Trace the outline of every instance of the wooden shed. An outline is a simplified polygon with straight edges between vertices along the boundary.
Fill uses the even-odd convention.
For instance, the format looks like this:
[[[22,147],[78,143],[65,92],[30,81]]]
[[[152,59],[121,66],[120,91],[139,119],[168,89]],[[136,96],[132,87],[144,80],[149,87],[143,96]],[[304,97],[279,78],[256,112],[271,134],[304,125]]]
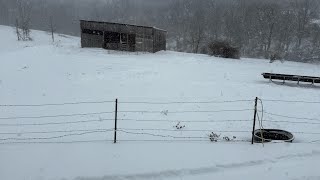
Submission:
[[[110,49],[110,50],[133,51],[131,52],[140,51],[149,52],[154,53],[162,50],[166,50],[166,37],[167,31],[153,27],[125,24],[105,22],[90,21],[80,20],[81,32],[81,44],[82,48],[89,47]]]

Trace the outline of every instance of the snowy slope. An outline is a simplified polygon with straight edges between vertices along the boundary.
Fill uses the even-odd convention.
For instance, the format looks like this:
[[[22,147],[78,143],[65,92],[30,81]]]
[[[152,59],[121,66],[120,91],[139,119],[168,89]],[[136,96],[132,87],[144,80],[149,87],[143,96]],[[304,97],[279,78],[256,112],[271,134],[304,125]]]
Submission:
[[[298,86],[294,83],[281,84],[272,83],[262,78],[261,73],[268,72],[320,76],[320,66],[290,62],[270,64],[267,60],[249,59],[234,60],[217,58],[200,55],[172,52],[160,52],[155,54],[141,53],[131,53],[79,48],[79,38],[62,35],[58,35],[55,43],[50,43],[50,37],[46,32],[32,31],[33,42],[17,42],[12,27],[0,26],[0,105],[30,105],[28,106],[0,106],[0,179],[78,180],[131,179],[258,179],[320,179],[320,173],[316,167],[320,159],[319,130],[319,103],[309,103],[320,101],[320,87],[307,84]],[[281,128],[295,132],[296,140],[293,144],[279,144],[253,145],[249,143],[251,136],[254,100],[257,96],[263,100],[264,128]],[[119,144],[112,144],[113,132],[108,130],[114,128],[114,101],[117,97],[119,101],[119,129],[118,136]],[[221,139],[216,143],[210,142],[207,136],[212,131],[227,137],[237,136],[234,141],[226,142]],[[186,127],[181,131],[173,127],[179,122]],[[267,101],[267,99],[310,102],[289,102]],[[95,103],[74,103],[76,102],[97,102]],[[183,102],[203,102],[201,103],[181,103]],[[78,142],[71,144],[62,142]],[[263,109],[259,103],[259,110]],[[83,142],[93,140],[97,142]],[[71,104],[57,105],[63,103]]]

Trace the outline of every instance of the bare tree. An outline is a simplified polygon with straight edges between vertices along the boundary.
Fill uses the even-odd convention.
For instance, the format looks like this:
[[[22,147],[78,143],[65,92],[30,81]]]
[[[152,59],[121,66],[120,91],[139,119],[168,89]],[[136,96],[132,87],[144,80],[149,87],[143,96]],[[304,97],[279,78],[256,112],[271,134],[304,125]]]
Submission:
[[[277,43],[275,46],[278,52],[283,52],[281,53],[285,56],[287,54],[291,47],[293,43],[293,40],[295,36],[295,31],[293,30],[297,27],[294,14],[294,12],[292,9],[285,7],[281,9],[281,12],[278,19],[279,24],[275,31],[275,40]]]
[[[204,14],[201,14],[200,10],[193,15],[192,19],[189,29],[189,36],[190,40],[189,40],[191,44],[191,48],[193,53],[199,53],[201,43],[205,37],[205,25],[206,27],[205,18],[207,18],[202,15]]]
[[[22,40],[21,39],[21,35],[20,31],[19,27],[20,29],[19,21],[17,18],[15,24],[15,29],[18,41]]]
[[[179,51],[183,51],[187,48],[184,45],[184,39],[186,32],[188,15],[187,17],[188,11],[186,5],[186,3],[184,3],[184,0],[177,0],[170,3],[170,8],[168,9],[168,13],[165,19],[167,22],[167,28],[169,35],[173,37],[172,40],[173,41],[175,45],[174,50]]]
[[[296,35],[297,39],[296,48],[300,48],[301,47],[303,38],[306,36],[307,27],[308,25],[311,21],[314,15],[315,11],[316,8],[317,10],[317,3],[313,0],[294,0],[292,4],[295,13],[297,25]]]
[[[52,40],[52,42],[55,42],[55,39],[54,34],[56,30],[56,28],[53,21],[53,17],[51,16],[50,15],[49,20],[50,29]]]
[[[186,27],[183,31],[184,37],[183,36],[185,46],[186,46],[188,52],[199,53],[200,47],[204,40],[207,23],[207,18],[204,13],[205,9],[204,6],[205,5],[193,0],[185,0],[185,10],[184,17],[188,20],[184,22]]]
[[[6,24],[7,22],[8,24],[9,19],[9,15],[8,8],[7,4],[2,0],[0,0],[0,23],[2,22]]]
[[[21,30],[21,39],[25,41],[27,41],[32,40],[30,36],[30,32],[31,14],[31,3],[27,0],[17,0],[17,7],[16,11],[17,13],[16,26],[17,32]],[[18,33],[17,34],[18,36]]]

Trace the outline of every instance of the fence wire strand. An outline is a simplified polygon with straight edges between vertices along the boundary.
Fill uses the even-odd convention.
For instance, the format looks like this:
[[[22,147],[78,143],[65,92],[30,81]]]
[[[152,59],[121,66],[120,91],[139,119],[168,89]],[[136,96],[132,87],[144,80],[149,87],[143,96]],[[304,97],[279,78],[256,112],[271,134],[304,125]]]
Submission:
[[[75,136],[80,136],[90,134],[100,133],[104,133],[108,131],[106,130],[101,130],[99,131],[95,131],[79,133],[75,133],[62,135],[49,137],[40,137],[24,138],[4,138],[0,139],[0,141],[6,141],[11,140],[18,141],[35,140],[47,140],[58,139],[66,137]]]
[[[233,119],[227,120],[179,120],[175,119],[177,120],[161,119],[144,119],[146,120],[142,119],[119,119],[119,121],[128,121],[145,122],[194,122],[198,123],[213,122],[250,122],[253,120],[236,120],[238,119],[231,120]]]
[[[119,104],[144,104],[159,105],[176,104],[214,104],[229,103],[246,102],[253,102],[253,100],[232,100],[228,101],[183,101],[163,102],[148,102],[146,101],[142,102],[136,101],[138,102],[131,101],[127,101],[119,102]]]
[[[19,141],[14,141],[0,142],[0,144],[4,145],[9,144],[14,144],[12,145],[17,144],[69,144],[86,143],[92,143],[109,142],[113,142],[113,140],[103,139],[105,140],[91,140],[79,141],[73,140],[75,141],[21,141],[23,142]]]
[[[0,117],[0,120],[7,120],[24,119],[33,119],[50,118],[66,117],[83,116],[94,115],[111,114],[115,112],[94,112],[92,113],[87,113],[71,114],[56,115],[52,115],[36,116],[29,116],[13,117]]]
[[[266,102],[277,102],[292,103],[298,103],[313,104],[320,104],[320,100],[319,102],[315,101],[305,101],[291,100],[283,100],[269,99],[260,99]]]
[[[72,102],[60,103],[56,103],[40,104],[0,104],[0,107],[36,107],[53,106],[59,106],[72,105],[89,104],[99,104],[110,103],[114,103],[114,101],[85,101],[81,102]]]
[[[139,129],[123,128],[119,128],[119,130],[134,131],[160,131],[177,132],[225,132],[242,133],[249,133],[252,131],[247,131],[231,130],[221,130],[199,129]]]
[[[14,141],[16,142],[11,141],[5,142],[0,142],[0,145],[6,145],[25,144],[75,144],[94,143],[113,143],[113,140],[105,139],[101,139],[103,140],[95,140],[75,141],[36,141],[20,142]],[[182,142],[180,143],[195,142],[201,142],[213,143],[209,141],[211,140],[201,139],[166,139],[158,140],[148,139],[132,140],[128,140],[124,139],[122,140],[118,140],[118,142],[153,142],[172,143],[177,143]],[[243,142],[248,143],[251,141],[249,140],[234,140],[230,141],[217,141],[220,143],[241,143]],[[301,142],[293,142],[293,144],[320,144],[320,140],[313,140],[315,141]],[[275,144],[280,142],[269,142]]]
[[[37,126],[54,125],[59,125],[74,124],[83,123],[96,122],[113,121],[115,120],[113,119],[99,119],[95,120],[91,120],[75,121],[71,121],[59,122],[55,122],[39,123],[24,123],[8,124],[0,124],[0,128],[1,126],[4,127],[13,127],[17,126],[15,127],[24,126]]]
[[[151,133],[139,132],[133,132],[122,130],[117,130],[118,132],[122,132],[128,134],[141,135],[145,135],[157,137],[169,138],[178,139],[202,139],[206,138],[204,139],[209,139],[209,137],[200,137],[184,136],[175,136],[169,135],[155,134]]]
[[[162,114],[168,114],[172,113],[170,114],[188,113],[211,113],[228,112],[238,112],[249,111],[253,111],[253,109],[236,109],[234,110],[221,110],[205,111],[166,111],[168,112],[160,111],[141,111],[137,110],[129,111],[118,111],[118,113],[146,113],[146,114],[148,113],[153,114],[157,113]]]
[[[314,122],[300,121],[284,121],[280,120],[282,121],[270,120],[264,120],[264,122],[269,122],[280,123],[295,124],[305,124],[312,125],[316,125],[320,124],[320,122],[318,123]]]
[[[284,115],[273,113],[268,112],[264,111],[264,113],[272,116],[282,117],[285,118],[292,119],[307,120],[316,121],[320,121],[320,119],[309,118],[301,117],[290,116]],[[261,112],[260,110],[259,112]]]
[[[230,100],[228,101],[182,101],[162,102],[153,102],[143,101],[145,102],[139,101],[127,101],[119,102],[118,104],[162,104],[166,105],[164,104],[213,104],[218,103],[216,104],[224,103],[228,103],[247,102],[251,102],[254,100]],[[115,101],[110,100],[107,100],[103,101],[83,101],[73,102],[57,103],[53,103],[33,104],[0,104],[0,107],[35,107],[54,106],[59,106],[72,105],[91,104],[99,104],[110,103],[114,103]]]
[[[49,134],[64,133],[68,133],[81,132],[85,132],[102,131],[114,131],[114,129],[78,129],[76,130],[64,130],[48,131],[30,131],[14,132],[1,132],[0,135],[17,135],[34,134]]]

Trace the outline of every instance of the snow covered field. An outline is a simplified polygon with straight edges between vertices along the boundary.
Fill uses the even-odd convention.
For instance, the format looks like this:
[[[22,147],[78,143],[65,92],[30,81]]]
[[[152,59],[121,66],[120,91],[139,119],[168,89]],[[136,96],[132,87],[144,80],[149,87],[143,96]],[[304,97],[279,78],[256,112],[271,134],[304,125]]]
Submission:
[[[32,31],[33,42],[17,42],[13,28],[0,25],[0,180],[65,180],[154,179],[193,180],[230,179],[263,180],[270,179],[315,180],[320,179],[318,168],[320,157],[320,103],[320,86],[305,84],[299,86],[294,83],[272,83],[262,78],[261,73],[268,72],[320,76],[320,66],[290,62],[270,64],[268,60],[248,59],[235,60],[216,58],[209,56],[166,51],[154,54],[107,51],[100,49],[80,49],[79,38],[61,35],[57,35],[57,42],[51,43],[50,35],[44,32]],[[296,138],[293,144],[288,143],[250,144],[255,96],[262,99],[263,109],[259,102],[259,116],[263,115],[263,128],[280,128],[293,132]],[[119,101],[118,143],[113,145],[114,112],[114,102],[117,97]],[[218,142],[210,142],[208,136],[212,132],[222,135]],[[229,142],[222,139],[225,136],[232,138]],[[178,130],[175,126],[179,123],[183,128]]]

